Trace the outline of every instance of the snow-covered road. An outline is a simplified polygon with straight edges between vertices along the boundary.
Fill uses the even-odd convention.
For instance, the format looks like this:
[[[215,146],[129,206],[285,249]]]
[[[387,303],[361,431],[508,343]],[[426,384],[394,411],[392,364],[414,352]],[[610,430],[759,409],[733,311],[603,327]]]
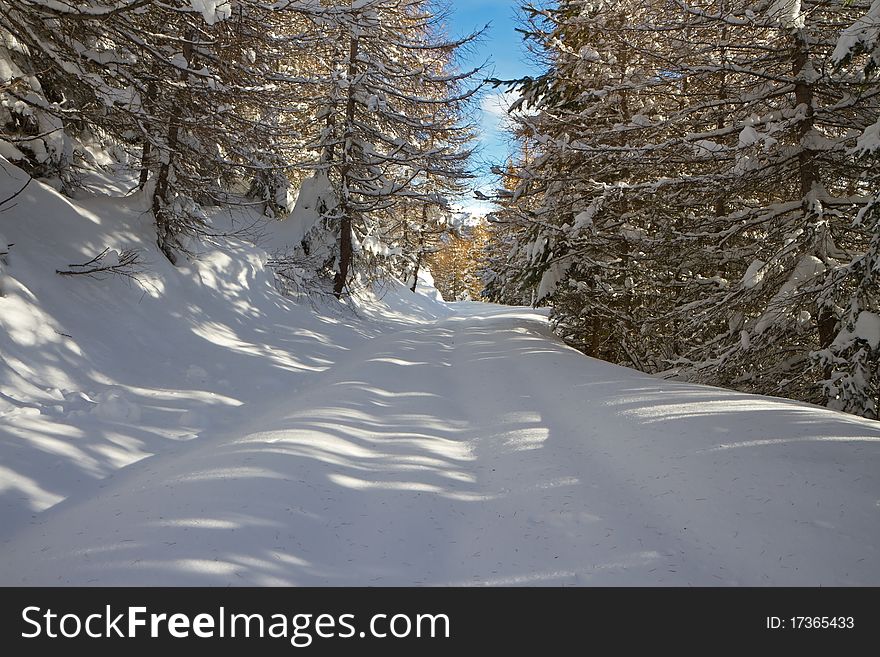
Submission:
[[[220,585],[880,585],[880,424],[798,403],[664,381],[584,357],[550,336],[543,316],[523,310],[464,303],[449,317],[404,328],[364,342],[335,366],[308,379],[304,388],[247,411],[247,417],[128,467],[36,516],[34,522],[0,542],[0,585]]]

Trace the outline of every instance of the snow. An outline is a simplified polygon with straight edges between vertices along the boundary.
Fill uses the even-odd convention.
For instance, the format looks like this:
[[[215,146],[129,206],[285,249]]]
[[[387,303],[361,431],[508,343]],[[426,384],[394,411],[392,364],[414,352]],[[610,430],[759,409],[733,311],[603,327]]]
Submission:
[[[880,315],[866,311],[861,311],[857,319],[855,325],[855,335],[869,344],[872,350],[877,350],[880,346]]]
[[[578,56],[583,60],[587,62],[600,62],[601,58],[600,54],[594,48],[587,46],[582,46],[578,52]]]
[[[880,45],[880,0],[874,0],[866,14],[842,31],[832,55],[832,62],[839,63],[845,60],[859,48],[869,53]]]
[[[874,152],[880,150],[880,118],[875,123],[867,127],[862,134],[859,136],[855,150],[856,154],[869,154]]]
[[[224,20],[230,17],[232,13],[232,4],[231,0],[189,0],[193,10],[201,13],[205,22],[211,25]]]
[[[760,318],[755,326],[756,333],[761,334],[785,316],[785,305],[802,285],[825,272],[826,268],[824,263],[820,259],[810,255],[804,255],[798,262],[785,282],[767,305],[767,310]]]
[[[297,196],[290,216],[281,222],[276,233],[286,241],[286,247],[296,247],[312,229],[316,226],[323,216],[331,215],[336,205],[336,201],[332,185],[326,175],[319,173],[303,181]]]
[[[745,273],[742,280],[742,286],[747,289],[752,289],[760,286],[766,273],[765,267],[765,263],[757,258],[750,264]]]
[[[595,201],[586,209],[580,212],[575,216],[573,225],[570,231],[572,235],[576,236],[580,234],[585,230],[593,230],[594,226],[594,218],[600,210],[602,205],[602,196]]]
[[[139,421],[141,417],[140,407],[135,403],[129,400],[124,392],[111,390],[99,393],[96,404],[91,412],[98,416],[99,418],[110,421],[128,421],[135,423]]]
[[[788,29],[801,29],[805,27],[806,20],[806,15],[801,9],[801,0],[775,0],[769,9],[767,15],[779,22],[780,25]]]
[[[443,304],[424,275],[416,295],[398,285],[357,301],[357,312],[334,301],[313,305],[277,294],[261,250],[235,239],[208,245],[177,269],[155,255],[143,197],[70,199],[34,181],[0,217],[0,230],[13,245],[0,321],[0,585],[880,585],[880,424],[810,405],[663,380],[585,357],[552,337],[545,311],[467,302]],[[140,286],[122,278],[59,277],[56,267],[85,261],[104,249],[141,249],[147,260]],[[12,175],[0,178],[0,196],[21,187],[25,174],[4,162]],[[878,337],[878,317],[868,313],[856,329],[868,342]]]
[[[12,80],[20,74],[20,72],[9,59],[4,56],[0,55],[0,83],[5,84]]]
[[[366,252],[374,255],[385,256],[385,257],[399,253],[399,249],[390,247],[386,244],[378,237],[374,235],[367,235],[360,243],[360,248]]]
[[[693,150],[696,155],[701,158],[711,158],[716,157],[719,153],[723,152],[726,148],[721,144],[710,140],[700,139],[693,142]]]
[[[0,155],[8,160],[13,161],[25,159],[25,155],[21,151],[8,141],[0,139]]]
[[[2,278],[5,266],[8,260],[8,247],[5,239],[0,233],[0,282],[2,282]],[[0,294],[2,294],[2,286],[0,286]]]
[[[542,276],[536,294],[538,300],[543,299],[553,293],[561,280],[564,278],[566,273],[573,263],[573,260],[569,257],[564,257],[553,261],[549,266]]]

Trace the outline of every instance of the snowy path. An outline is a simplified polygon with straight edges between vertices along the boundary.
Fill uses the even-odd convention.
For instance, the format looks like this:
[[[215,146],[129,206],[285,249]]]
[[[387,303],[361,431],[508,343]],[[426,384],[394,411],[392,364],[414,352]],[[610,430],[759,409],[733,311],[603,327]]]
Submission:
[[[267,404],[244,421],[118,471],[95,490],[73,495],[0,544],[0,584],[207,585],[504,585],[880,585],[880,425],[792,402],[662,381],[584,357],[549,337],[543,317],[518,309],[462,304],[460,314],[371,339],[338,365],[305,381],[309,387]]]

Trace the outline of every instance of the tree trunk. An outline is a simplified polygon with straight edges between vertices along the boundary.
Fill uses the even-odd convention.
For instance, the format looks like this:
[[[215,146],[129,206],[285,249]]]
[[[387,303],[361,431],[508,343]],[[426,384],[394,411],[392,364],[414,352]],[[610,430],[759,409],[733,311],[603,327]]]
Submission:
[[[348,93],[346,109],[345,137],[343,145],[343,157],[340,169],[341,186],[340,195],[340,208],[341,220],[339,242],[339,255],[338,268],[334,282],[334,295],[340,299],[347,284],[353,254],[352,235],[352,210],[349,195],[349,187],[348,183],[352,160],[351,151],[352,145],[351,134],[354,128],[355,108],[355,89],[354,80],[357,74],[358,38],[352,33],[350,44],[348,68]]]
[[[157,243],[160,249],[172,264],[176,264],[177,257],[174,251],[174,239],[179,230],[176,230],[172,217],[165,207],[168,201],[169,182],[177,151],[180,135],[182,111],[181,109],[184,102],[184,92],[178,92],[175,99],[175,105],[169,120],[167,138],[167,156],[161,158],[156,184],[152,199],[152,210],[156,221],[157,233]],[[191,32],[184,43],[183,48],[183,54],[189,69],[192,65],[192,58],[193,52],[192,41],[195,35]],[[181,72],[181,81],[186,82],[187,74]]]
[[[806,108],[803,119],[798,123],[797,134],[799,142],[814,128],[814,111],[813,107],[814,95],[813,84],[804,79],[809,62],[808,46],[803,35],[799,33],[796,37],[793,60],[793,75],[797,78],[795,84],[795,102],[799,106],[804,104]],[[806,198],[812,189],[814,184],[820,182],[819,171],[815,150],[802,147],[798,157],[798,168],[801,197],[806,205]]]
[[[418,281],[418,275],[420,271],[421,263],[424,255],[426,238],[425,240],[425,232],[427,228],[427,206],[423,204],[422,209],[421,225],[420,227],[415,265],[413,275],[413,284],[411,290],[414,294],[416,292]]]
[[[719,132],[724,128],[727,123],[727,118],[725,110],[726,104],[722,101],[726,101],[728,97],[726,86],[726,71],[722,69],[720,76],[717,98],[722,102],[718,109],[718,115],[716,119],[716,128]],[[714,210],[716,219],[722,217],[727,213],[726,202],[727,195],[725,190],[720,190],[721,194],[716,198]],[[728,26],[724,23],[721,33],[721,42],[726,45],[728,38]],[[721,63],[726,66],[726,60],[727,48],[722,46],[720,50]],[[725,8],[722,3],[722,10]]]
[[[412,292],[415,293],[417,288],[418,282],[418,277],[420,270],[422,258],[422,253],[420,250],[417,254],[415,265],[413,273],[413,283],[411,289]]]
[[[347,210],[343,209],[344,214],[341,219],[341,230],[339,246],[340,250],[338,271],[335,276],[334,283],[334,294],[338,300],[340,299],[344,291],[347,281],[353,253],[351,236],[352,226],[351,217],[347,215]]]
[[[178,144],[180,127],[180,112],[175,110],[169,121],[167,144],[168,153],[160,165],[152,200],[152,210],[156,221],[157,235],[157,243],[160,249],[172,264],[176,264],[176,257],[173,247],[173,240],[175,232],[171,218],[165,208],[167,201],[168,188],[170,173],[174,163],[175,152]]]
[[[795,88],[795,101],[798,106],[805,105],[804,118],[798,123],[797,134],[800,143],[814,128],[814,86],[804,78],[809,62],[808,45],[801,31],[796,36],[793,60],[793,73],[796,77]],[[821,183],[819,165],[816,159],[817,151],[802,146],[798,158],[799,188],[806,219],[809,210],[809,197],[815,184]],[[820,349],[826,349],[831,345],[838,332],[838,322],[833,310],[821,306],[815,313],[819,345]],[[830,378],[832,373],[832,365],[825,365],[823,374],[826,379]]]
[[[152,145],[148,138],[145,138],[142,147],[141,171],[140,171],[138,188],[143,189],[148,181],[149,175],[149,162],[152,149]]]
[[[151,165],[151,161],[153,150],[153,146],[148,136],[145,136],[142,147],[141,169],[140,171],[138,188],[143,189],[148,181]],[[149,114],[155,105],[157,91],[156,82],[150,82],[147,86],[146,95],[144,101],[144,107]]]

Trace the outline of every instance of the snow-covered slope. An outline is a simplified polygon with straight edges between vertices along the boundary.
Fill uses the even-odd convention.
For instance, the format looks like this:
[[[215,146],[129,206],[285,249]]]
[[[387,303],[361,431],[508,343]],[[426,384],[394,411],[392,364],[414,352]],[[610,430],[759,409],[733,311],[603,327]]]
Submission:
[[[182,268],[171,267],[154,246],[155,233],[142,198],[93,197],[74,202],[35,180],[20,195],[0,208],[0,254],[11,242],[0,279],[0,482],[0,536],[9,535],[39,512],[133,462],[188,441],[243,415],[254,416],[264,401],[297,394],[313,374],[329,368],[352,347],[391,326],[430,319],[446,310],[421,295],[410,295],[387,314],[383,302],[361,310],[359,318],[352,311],[294,303],[278,294],[264,265],[266,254],[243,242],[223,240],[200,248],[196,257]],[[142,260],[137,281],[115,275],[62,277],[54,273],[88,261],[105,248],[137,250]],[[21,189],[28,176],[4,160],[0,160],[0,200]],[[393,289],[385,295],[389,302],[401,295]],[[364,319],[381,313],[381,322]],[[110,183],[102,189],[119,193]]]
[[[138,212],[138,199],[72,202],[36,185],[13,210],[0,215],[0,231],[14,244],[0,308],[0,414],[0,516],[0,584],[351,585],[463,584],[628,585],[879,585],[880,574],[880,425],[796,402],[664,381],[584,357],[553,339],[542,315],[533,311],[470,303],[448,305],[395,288],[355,313],[297,304],[275,294],[258,250],[239,243],[209,250],[181,271],[154,257],[147,293],[118,279],[61,278],[52,272],[62,264],[81,262],[103,248],[149,248],[149,225]]]

